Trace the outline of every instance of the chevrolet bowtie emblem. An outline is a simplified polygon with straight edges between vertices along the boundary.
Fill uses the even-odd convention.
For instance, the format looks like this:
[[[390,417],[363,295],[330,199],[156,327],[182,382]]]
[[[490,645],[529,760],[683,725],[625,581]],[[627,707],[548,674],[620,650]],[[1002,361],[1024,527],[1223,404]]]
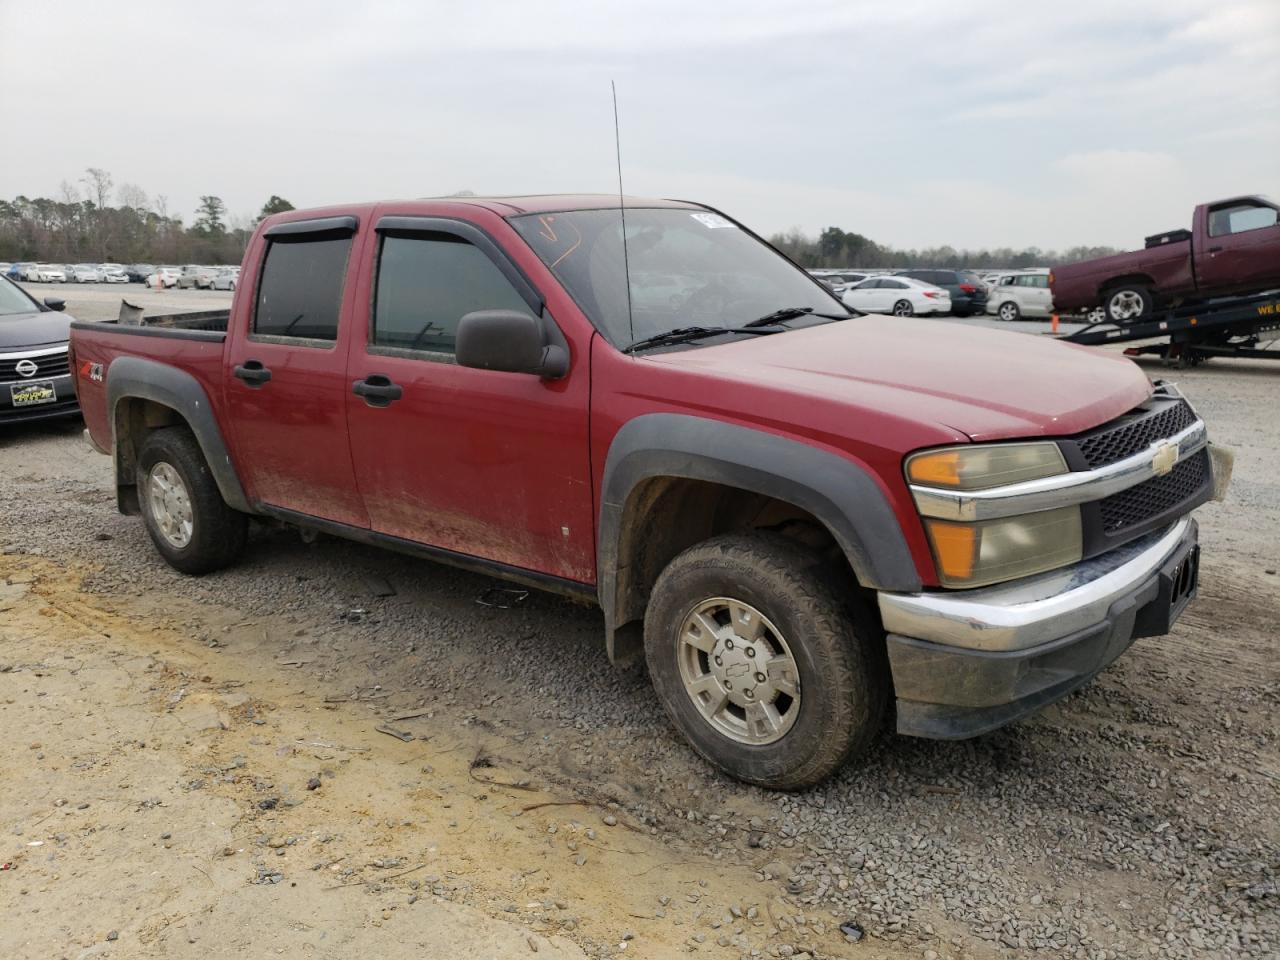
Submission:
[[[1155,475],[1160,476],[1168,474],[1178,462],[1179,456],[1179,450],[1177,445],[1172,443],[1165,443],[1156,448],[1152,458],[1152,467]]]

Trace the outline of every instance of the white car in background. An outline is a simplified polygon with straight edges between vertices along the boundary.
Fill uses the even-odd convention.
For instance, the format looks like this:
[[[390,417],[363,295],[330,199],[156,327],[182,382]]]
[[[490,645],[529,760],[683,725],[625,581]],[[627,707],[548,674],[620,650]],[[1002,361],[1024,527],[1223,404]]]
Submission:
[[[77,264],[69,268],[69,272],[67,278],[69,282],[84,283],[91,283],[102,282],[103,276],[102,271],[97,267],[90,264]]]
[[[176,287],[182,274],[181,269],[175,266],[161,266],[146,280],[146,284],[149,288],[158,289],[167,289]]]
[[[38,282],[53,283],[63,283],[67,282],[67,270],[63,265],[49,264],[35,264],[36,272],[35,280]]]
[[[101,268],[102,278],[103,282],[110,283],[128,283],[129,279],[122,265],[112,264],[104,264]]]
[[[212,283],[211,288],[215,290],[226,290],[235,291],[240,273],[240,267],[237,266],[223,270],[214,277]]]
[[[846,306],[863,313],[891,314],[895,316],[931,315],[950,313],[951,301],[949,291],[913,278],[884,276],[880,277],[871,277],[846,289],[841,298]]]
[[[1049,286],[1047,269],[1030,271],[1011,271],[997,275],[989,290],[986,309],[988,314],[993,315],[1004,321],[1015,321],[1024,316],[1037,317],[1047,317],[1053,314],[1052,292]]]

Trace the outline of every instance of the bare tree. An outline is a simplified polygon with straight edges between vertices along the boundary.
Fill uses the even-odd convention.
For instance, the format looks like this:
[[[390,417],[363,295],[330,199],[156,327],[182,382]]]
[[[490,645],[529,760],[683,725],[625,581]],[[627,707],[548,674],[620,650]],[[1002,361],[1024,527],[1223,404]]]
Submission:
[[[86,175],[79,180],[86,185],[89,198],[99,210],[106,209],[113,185],[113,180],[111,176],[106,170],[91,167],[86,169]]]
[[[117,195],[120,205],[139,211],[145,211],[149,209],[150,203],[148,196],[144,190],[135,184],[125,183],[120,186],[117,191]]]

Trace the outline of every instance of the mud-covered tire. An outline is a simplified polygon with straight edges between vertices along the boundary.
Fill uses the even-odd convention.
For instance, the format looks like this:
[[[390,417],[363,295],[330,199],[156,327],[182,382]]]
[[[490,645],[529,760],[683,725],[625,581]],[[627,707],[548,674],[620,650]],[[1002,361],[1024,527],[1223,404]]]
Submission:
[[[655,584],[645,617],[645,655],[652,683],[670,718],[698,753],[727,774],[748,783],[776,789],[802,789],[826,779],[852,757],[864,753],[879,730],[890,685],[879,623],[859,597],[841,589],[817,553],[775,533],[721,535],[689,548],[670,562]],[[780,738],[768,743],[743,742],[717,728],[698,705],[687,684],[681,657],[699,655],[696,650],[684,650],[686,624],[701,606],[726,597],[753,606],[784,639],[798,675],[797,699],[784,698],[798,712]],[[728,633],[735,629],[730,615]]]
[[[243,551],[247,535],[248,517],[228,506],[222,497],[212,473],[194,436],[184,427],[168,427],[150,431],[138,455],[136,478],[139,506],[147,529],[158,551],[169,565],[186,574],[199,575],[221,569],[233,563]],[[163,517],[174,514],[160,503],[164,498],[159,482],[159,477],[166,478],[167,486],[177,490],[169,499],[184,515],[189,514],[189,531],[165,533]]]

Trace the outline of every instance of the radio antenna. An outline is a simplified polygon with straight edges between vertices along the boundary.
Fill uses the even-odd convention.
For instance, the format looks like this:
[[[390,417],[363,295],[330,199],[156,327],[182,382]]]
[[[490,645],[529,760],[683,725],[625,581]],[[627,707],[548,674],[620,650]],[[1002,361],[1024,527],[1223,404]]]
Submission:
[[[629,329],[629,342],[634,342],[635,338],[627,246],[625,214],[620,146],[620,130],[618,116],[618,107],[615,81],[611,80],[611,86],[615,127],[615,146],[619,196],[619,209],[621,221],[625,287]]]

